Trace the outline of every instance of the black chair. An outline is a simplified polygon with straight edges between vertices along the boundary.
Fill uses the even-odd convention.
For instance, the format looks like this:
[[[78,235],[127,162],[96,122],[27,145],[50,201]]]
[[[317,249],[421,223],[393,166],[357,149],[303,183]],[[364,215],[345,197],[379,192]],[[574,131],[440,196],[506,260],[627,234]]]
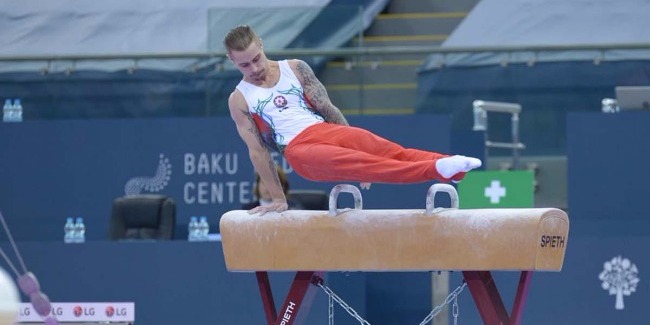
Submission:
[[[329,195],[327,192],[320,190],[289,190],[289,198],[295,201],[302,206],[302,209],[307,210],[329,210]]]
[[[115,199],[113,203],[109,232],[109,236],[110,240],[171,240],[173,236],[176,218],[176,205],[172,198],[162,195],[145,194],[147,195],[141,195],[127,196]]]

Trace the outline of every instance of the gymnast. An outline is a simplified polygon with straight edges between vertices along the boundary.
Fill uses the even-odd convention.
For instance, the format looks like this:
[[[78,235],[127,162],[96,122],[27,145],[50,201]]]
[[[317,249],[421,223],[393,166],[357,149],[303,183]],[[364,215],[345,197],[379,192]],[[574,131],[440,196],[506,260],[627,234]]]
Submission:
[[[369,189],[371,182],[392,183],[414,183],[435,180],[445,182],[462,180],[466,172],[481,166],[481,159],[457,155],[450,155],[403,147],[363,129],[350,126],[338,108],[332,104],[324,87],[307,64],[301,60],[288,60],[274,61],[266,58],[261,39],[251,27],[242,24],[229,31],[223,41],[228,57],[244,76],[231,94],[228,101],[230,113],[240,136],[248,148],[250,159],[256,171],[271,192],[272,204],[252,208],[249,213],[281,212],[287,210],[288,205],[277,175],[274,162],[268,150],[269,147],[282,153],[297,174],[307,179],[317,181],[359,181],[362,189]]]

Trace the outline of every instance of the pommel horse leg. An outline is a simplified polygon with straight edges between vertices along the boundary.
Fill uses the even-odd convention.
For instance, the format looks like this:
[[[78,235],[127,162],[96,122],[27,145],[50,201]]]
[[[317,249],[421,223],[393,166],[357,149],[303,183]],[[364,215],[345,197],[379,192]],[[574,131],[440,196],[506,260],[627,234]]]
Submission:
[[[268,325],[297,325],[302,323],[311,306],[311,303],[316,292],[315,282],[322,281],[322,273],[311,271],[301,271],[297,272],[279,315],[277,314],[268,276],[268,272],[262,271],[257,271],[256,275]]]
[[[463,271],[463,275],[483,321],[486,325],[516,325],[520,324],[532,275],[532,271],[522,271],[511,314],[508,314],[502,300],[495,283],[489,271]]]

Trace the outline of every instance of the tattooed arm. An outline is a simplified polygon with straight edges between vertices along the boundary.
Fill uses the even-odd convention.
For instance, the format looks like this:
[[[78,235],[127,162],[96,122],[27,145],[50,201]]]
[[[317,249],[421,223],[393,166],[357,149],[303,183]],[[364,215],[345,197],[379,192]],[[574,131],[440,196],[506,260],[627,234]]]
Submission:
[[[312,69],[303,60],[291,60],[288,62],[301,83],[303,87],[306,98],[323,117],[326,122],[344,125],[348,125],[348,123],[343,115],[337,107],[332,104],[325,88],[321,82],[316,77]]]
[[[263,214],[269,211],[274,211],[281,212],[287,210],[288,206],[277,172],[275,165],[268,151],[264,145],[256,125],[248,111],[247,105],[243,96],[237,89],[229,96],[229,108],[231,116],[236,124],[237,130],[240,136],[247,146],[250,159],[255,169],[260,176],[261,180],[269,190],[272,198],[272,204],[265,206],[259,206],[250,210],[249,214],[260,212]]]

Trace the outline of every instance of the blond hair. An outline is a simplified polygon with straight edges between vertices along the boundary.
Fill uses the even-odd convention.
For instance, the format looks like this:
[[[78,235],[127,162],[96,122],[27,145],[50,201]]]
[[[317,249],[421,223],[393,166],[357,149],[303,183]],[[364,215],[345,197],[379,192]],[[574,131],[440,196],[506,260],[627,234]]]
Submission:
[[[256,33],[250,26],[246,25],[239,25],[228,32],[224,38],[223,44],[228,53],[232,51],[243,51],[247,49],[254,40],[259,42],[260,38]]]

